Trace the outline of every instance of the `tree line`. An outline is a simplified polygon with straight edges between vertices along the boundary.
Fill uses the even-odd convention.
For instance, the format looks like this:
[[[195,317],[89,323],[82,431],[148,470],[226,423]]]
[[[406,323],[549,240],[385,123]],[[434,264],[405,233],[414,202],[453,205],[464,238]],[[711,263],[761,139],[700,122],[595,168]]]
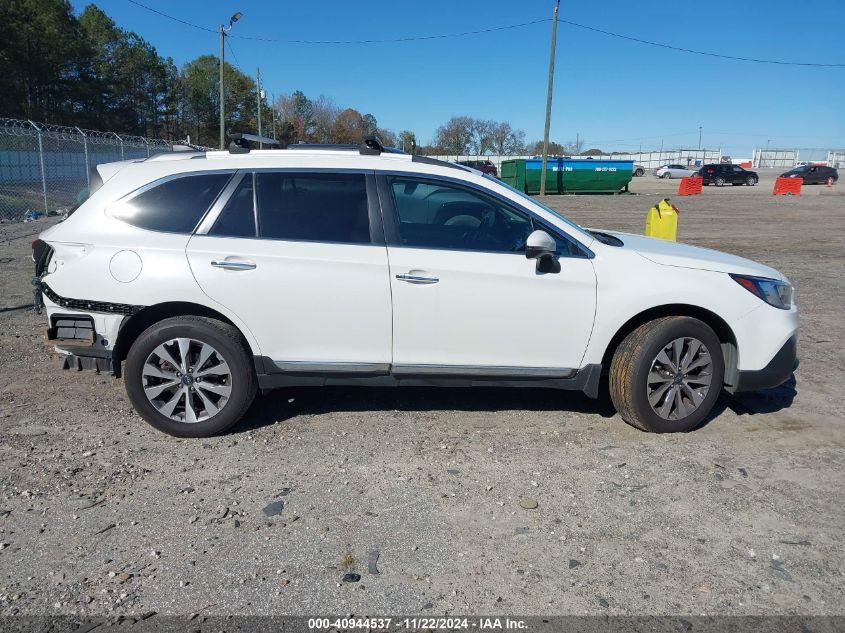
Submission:
[[[178,68],[173,59],[160,56],[152,44],[136,33],[118,27],[106,13],[91,3],[76,17],[68,0],[1,0],[0,5],[0,116],[175,140],[189,139],[196,144],[215,147],[219,138],[219,57],[203,55]],[[378,135],[382,142],[410,153],[466,155],[541,153],[542,142],[526,143],[525,133],[507,123],[456,115],[437,129],[430,144],[420,144],[415,133],[407,128],[397,132],[381,127],[374,115],[338,105],[328,96],[310,98],[296,90],[270,102],[266,93],[260,98],[263,133],[278,138],[283,145],[298,142],[359,143],[365,135]],[[224,63],[226,132],[256,132],[258,127],[257,85],[254,79],[228,63]],[[580,153],[581,147],[551,143],[551,154]]]

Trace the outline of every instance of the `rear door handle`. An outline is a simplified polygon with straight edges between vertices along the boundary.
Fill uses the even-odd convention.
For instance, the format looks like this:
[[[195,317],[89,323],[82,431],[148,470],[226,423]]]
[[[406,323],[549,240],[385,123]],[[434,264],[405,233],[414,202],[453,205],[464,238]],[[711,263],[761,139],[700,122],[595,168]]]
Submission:
[[[439,282],[439,278],[425,276],[415,275],[408,273],[403,274],[397,274],[396,277],[398,279],[405,282],[415,284],[434,284]]]
[[[255,263],[246,261],[234,261],[224,260],[222,261],[212,261],[211,264],[214,267],[230,270],[239,271],[256,269],[257,265]]]

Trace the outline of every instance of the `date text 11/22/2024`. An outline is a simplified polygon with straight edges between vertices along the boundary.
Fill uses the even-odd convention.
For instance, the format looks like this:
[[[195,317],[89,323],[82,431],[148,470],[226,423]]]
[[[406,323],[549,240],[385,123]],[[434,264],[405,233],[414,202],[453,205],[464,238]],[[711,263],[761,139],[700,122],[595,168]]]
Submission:
[[[401,618],[377,617],[357,618],[345,617],[343,618],[309,618],[308,623],[309,630],[324,630],[329,629],[352,630],[356,629],[367,630],[386,630],[397,629],[414,631],[414,630],[523,630],[528,629],[525,620],[504,617],[477,617],[473,618],[459,617],[407,617]]]

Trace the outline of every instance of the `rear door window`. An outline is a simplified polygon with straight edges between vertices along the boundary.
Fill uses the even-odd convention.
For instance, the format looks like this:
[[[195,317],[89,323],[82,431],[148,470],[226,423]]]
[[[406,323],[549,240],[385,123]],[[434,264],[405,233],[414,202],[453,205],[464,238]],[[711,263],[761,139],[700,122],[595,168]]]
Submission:
[[[294,240],[355,244],[367,244],[371,242],[367,193],[364,174],[342,173],[257,172],[255,176],[256,197],[258,212],[258,229],[260,237],[267,239]]]
[[[137,227],[155,231],[178,233],[192,233],[199,222],[230,178],[232,173],[208,173],[201,174],[181,176],[154,183],[112,205],[108,211],[111,216]]]
[[[247,173],[233,194],[229,199],[208,234],[219,237],[241,237],[248,238],[257,236],[255,223],[253,173]]]

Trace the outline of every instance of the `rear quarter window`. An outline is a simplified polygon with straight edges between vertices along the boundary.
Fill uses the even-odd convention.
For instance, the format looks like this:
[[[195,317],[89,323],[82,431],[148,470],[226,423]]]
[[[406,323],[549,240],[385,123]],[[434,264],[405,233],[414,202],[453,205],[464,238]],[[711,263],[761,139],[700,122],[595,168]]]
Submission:
[[[137,227],[155,231],[177,233],[191,233],[219,194],[231,176],[231,173],[210,173],[180,176],[149,185],[112,205],[108,210],[109,215]]]

